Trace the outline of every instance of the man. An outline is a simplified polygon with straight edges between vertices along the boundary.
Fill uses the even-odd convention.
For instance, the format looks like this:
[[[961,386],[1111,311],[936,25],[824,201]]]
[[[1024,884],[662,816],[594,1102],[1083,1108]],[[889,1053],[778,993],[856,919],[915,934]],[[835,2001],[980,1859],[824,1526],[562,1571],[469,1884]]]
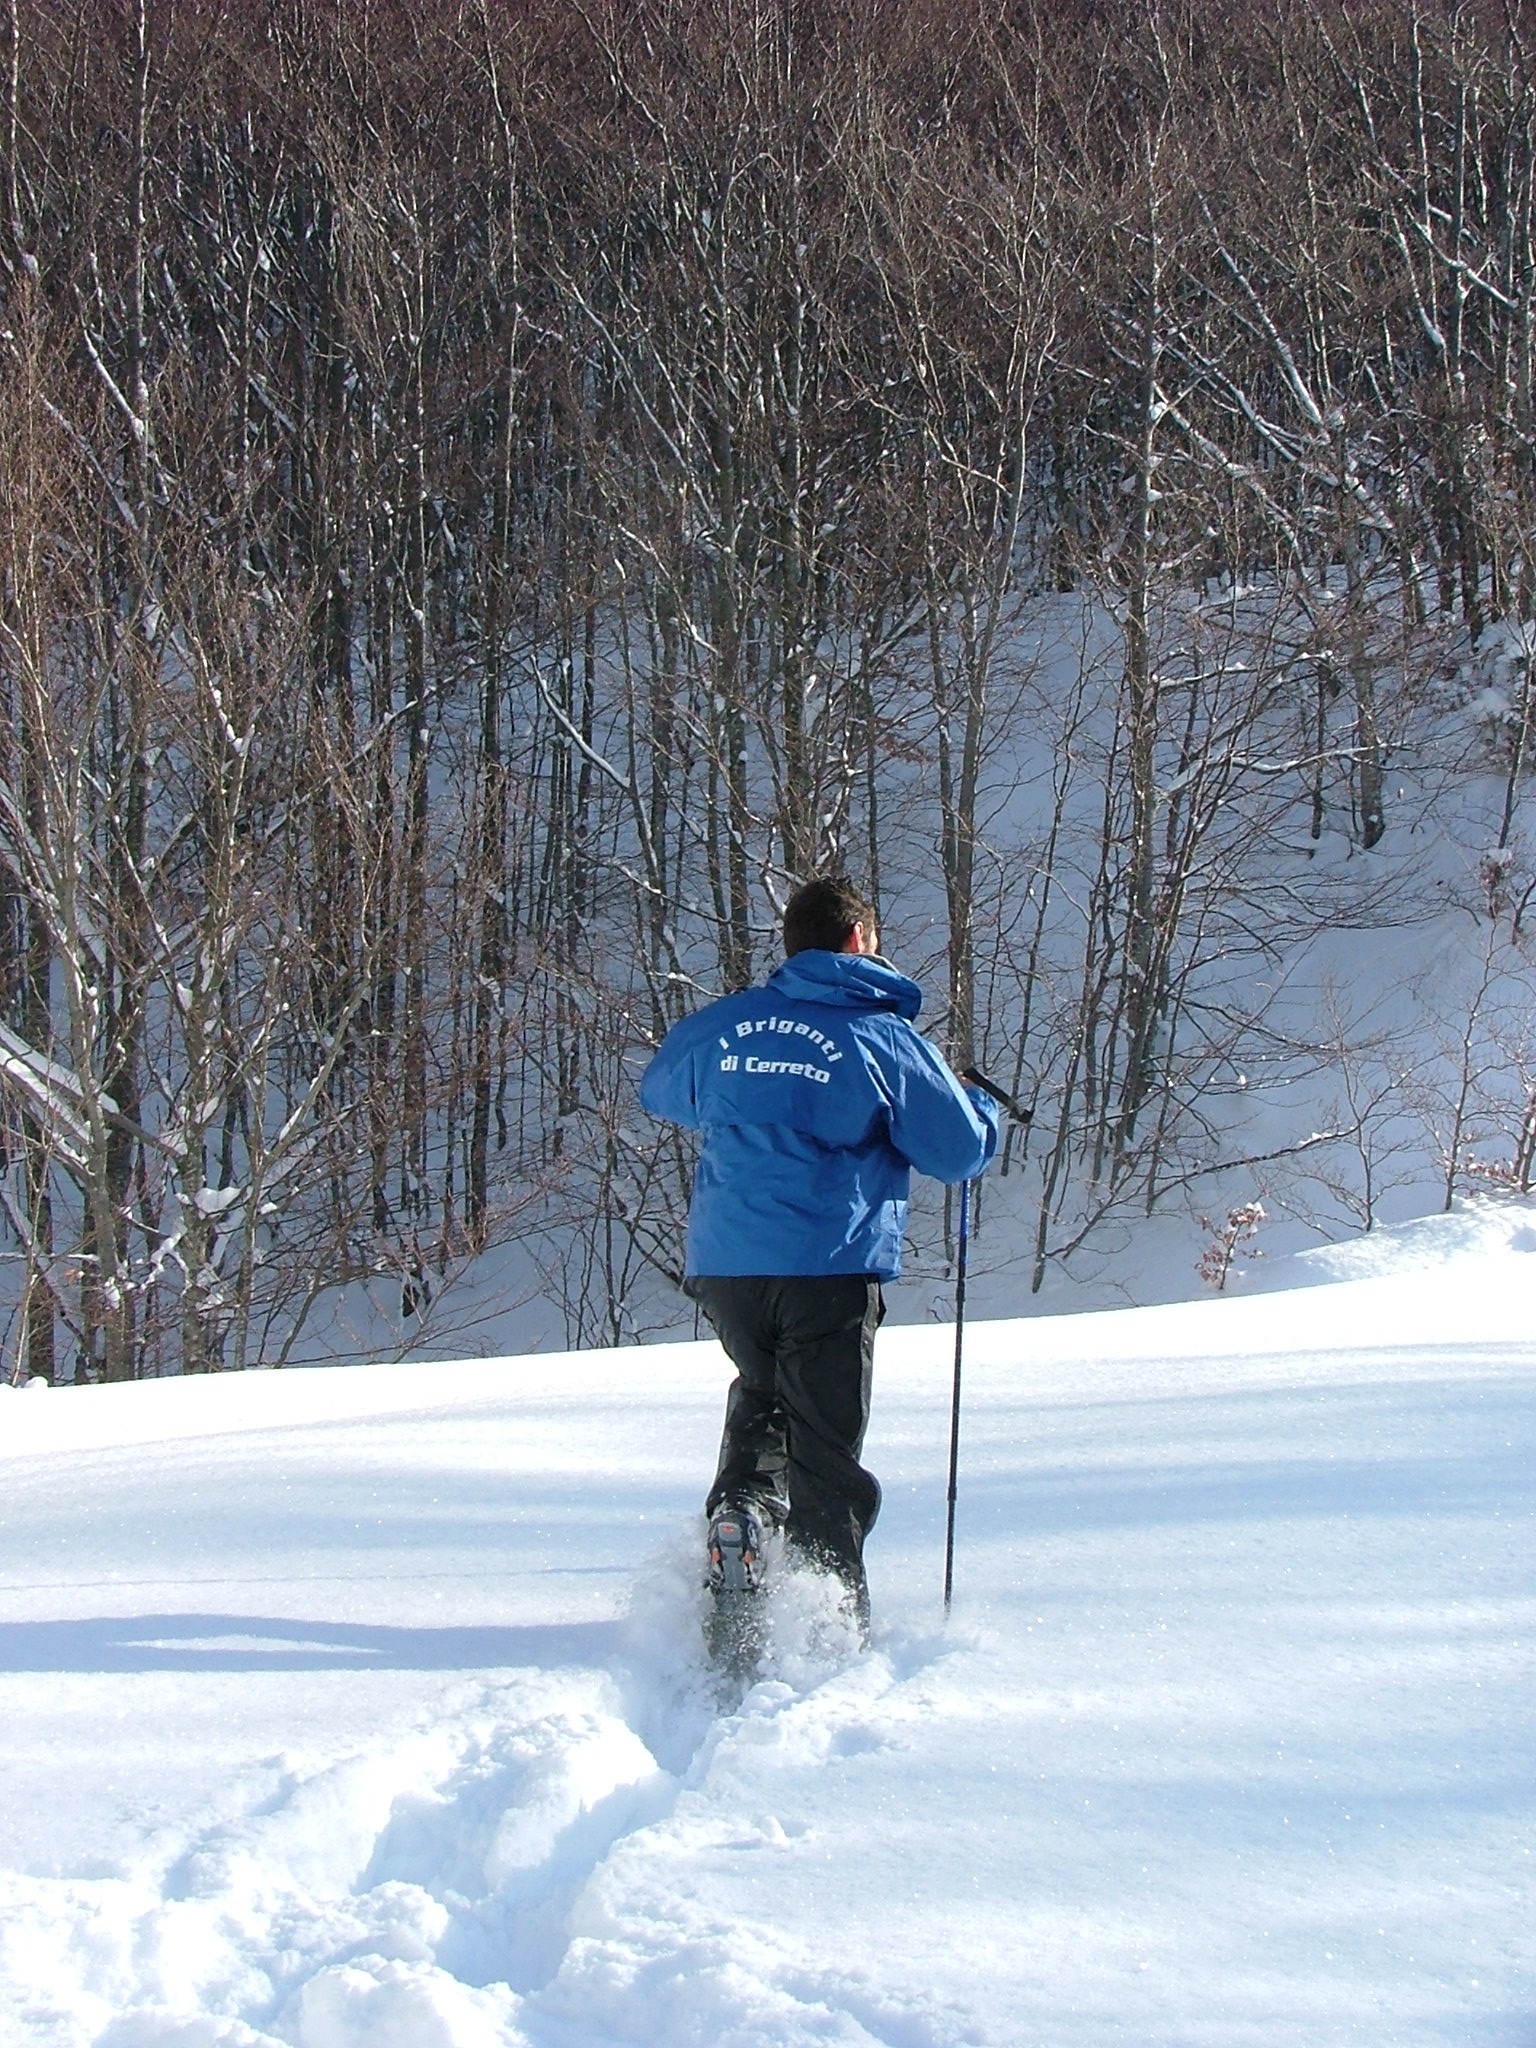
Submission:
[[[914,1026],[922,991],[879,957],[875,913],[845,878],[810,881],[792,897],[783,919],[784,960],[763,987],[717,1000],[671,1030],[641,1080],[641,1101],[651,1114],[703,1132],[688,1229],[685,1288],[706,1313],[738,1374],[729,1391],[718,1471],[706,1503],[712,1584],[737,1590],[756,1586],[764,1525],[783,1527],[787,1544],[842,1576],[861,1626],[868,1620],[862,1545],[879,1507],[879,1485],[859,1461],[868,1418],[874,1335],[884,1313],[882,1287],[899,1273],[911,1168],[954,1183],[980,1173],[997,1148],[997,1111],[984,1094],[964,1087]]]

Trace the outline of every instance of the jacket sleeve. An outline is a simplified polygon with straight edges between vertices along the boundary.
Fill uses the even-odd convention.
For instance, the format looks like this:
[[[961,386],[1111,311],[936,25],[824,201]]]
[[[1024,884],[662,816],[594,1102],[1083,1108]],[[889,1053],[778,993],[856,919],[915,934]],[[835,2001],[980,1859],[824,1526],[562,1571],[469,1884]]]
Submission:
[[[997,1151],[1000,1116],[996,1105],[979,1091],[963,1087],[940,1056],[920,1034],[907,1025],[896,1040],[891,1057],[880,1064],[887,1095],[887,1118],[891,1140],[896,1150],[918,1171],[949,1184],[971,1178],[981,1173]]]
[[[692,1054],[697,1032],[691,1028],[694,1020],[688,1018],[670,1030],[640,1079],[639,1093],[642,1106],[652,1116],[691,1128],[698,1128],[699,1116],[696,1088],[696,1064]]]

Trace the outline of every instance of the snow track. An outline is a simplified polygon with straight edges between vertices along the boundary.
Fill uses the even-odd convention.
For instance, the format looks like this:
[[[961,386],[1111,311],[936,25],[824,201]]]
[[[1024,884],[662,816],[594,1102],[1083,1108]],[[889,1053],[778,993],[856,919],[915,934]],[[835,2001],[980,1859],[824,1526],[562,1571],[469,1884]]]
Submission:
[[[716,2040],[735,2003],[743,2026],[757,2024],[754,1979],[732,1999],[744,1945],[763,1951],[732,1900],[719,1900],[683,1942],[626,1903],[625,1849],[647,1834],[646,1855],[685,1852],[719,1833],[709,1811],[770,1757],[813,1767],[872,1745],[866,1710],[893,1681],[885,1658],[840,1668],[854,1653],[816,1581],[783,1589],[770,1658],[810,1688],[766,1678],[721,1717],[699,1654],[697,1601],[676,1553],[645,1577],[618,1670],[531,1671],[497,1684],[462,1688],[451,1715],[401,1741],[373,1745],[306,1775],[273,1757],[230,1790],[235,1812],[185,1841],[162,1838],[130,1877],[14,1880],[0,1947],[18,2041],[123,2048],[453,2048],[598,2039]],[[164,1644],[153,1618],[114,1633],[119,1644],[188,1653],[185,1631]],[[824,1998],[804,1973],[777,1998],[785,2015]],[[784,1832],[770,1821],[743,1836],[733,1820],[728,1845],[771,1848]],[[632,2034],[641,1975],[651,1980],[654,2033]],[[210,1655],[240,1653],[234,1630],[199,1639]],[[660,1764],[639,1729],[646,1726],[677,1767]],[[243,2019],[206,2010],[238,2003]]]

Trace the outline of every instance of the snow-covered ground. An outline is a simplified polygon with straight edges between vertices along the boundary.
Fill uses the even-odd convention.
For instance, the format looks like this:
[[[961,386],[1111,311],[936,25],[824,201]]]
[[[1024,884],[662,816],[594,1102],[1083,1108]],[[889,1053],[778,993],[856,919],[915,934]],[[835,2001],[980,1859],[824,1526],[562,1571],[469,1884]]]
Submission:
[[[714,1703],[697,1653],[696,1501],[711,1465],[726,1369],[711,1345],[0,1394],[4,1545],[0,1557],[0,2041],[35,2048],[479,2048],[521,2042],[542,2048],[1181,2044],[1501,2044],[1536,2042],[1536,1653],[1536,1209],[1494,1204],[1268,1271],[1243,1298],[972,1327],[968,1341],[955,1612],[941,1617],[950,1332],[909,1326],[882,1335],[869,1454],[887,1498],[870,1550],[876,1641],[862,1657],[840,1636],[813,1581],[783,1586],[767,1677],[738,1702]]]

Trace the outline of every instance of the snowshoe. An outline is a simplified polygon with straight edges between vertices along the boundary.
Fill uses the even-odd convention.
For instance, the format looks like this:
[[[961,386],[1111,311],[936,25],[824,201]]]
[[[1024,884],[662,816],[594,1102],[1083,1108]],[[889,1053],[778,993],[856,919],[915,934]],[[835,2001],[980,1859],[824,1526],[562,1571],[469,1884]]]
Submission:
[[[708,1541],[709,1585],[717,1593],[755,1593],[762,1583],[762,1530],[757,1517],[746,1507],[724,1505],[716,1511],[709,1525]]]
[[[711,1599],[707,1625],[708,1650],[712,1662],[730,1680],[750,1681],[763,1647],[763,1620],[760,1603],[763,1578],[763,1542],[760,1521],[749,1509],[736,1505],[722,1505],[711,1518],[707,1539],[708,1583]]]

